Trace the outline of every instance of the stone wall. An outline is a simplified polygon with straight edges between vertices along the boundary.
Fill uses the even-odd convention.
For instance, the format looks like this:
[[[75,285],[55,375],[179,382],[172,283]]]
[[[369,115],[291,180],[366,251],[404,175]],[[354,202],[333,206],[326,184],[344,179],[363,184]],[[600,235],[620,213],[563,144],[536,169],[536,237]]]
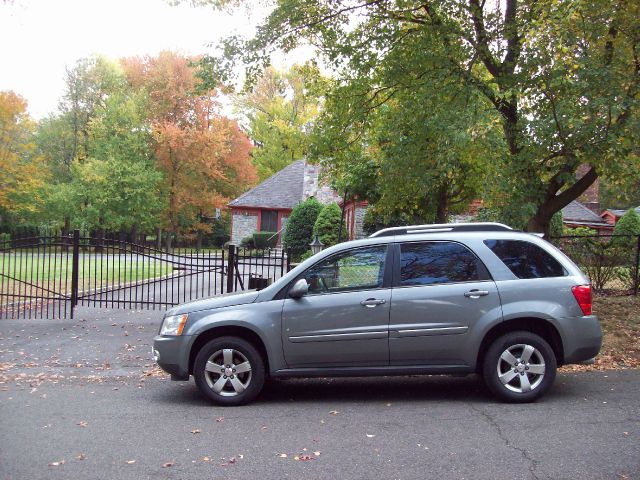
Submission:
[[[243,238],[251,235],[257,231],[258,219],[258,215],[246,215],[235,213],[232,216],[232,225],[231,242],[238,245]]]
[[[363,230],[364,217],[368,206],[356,206],[355,211],[354,225],[355,229],[355,239],[365,238],[366,236]]]

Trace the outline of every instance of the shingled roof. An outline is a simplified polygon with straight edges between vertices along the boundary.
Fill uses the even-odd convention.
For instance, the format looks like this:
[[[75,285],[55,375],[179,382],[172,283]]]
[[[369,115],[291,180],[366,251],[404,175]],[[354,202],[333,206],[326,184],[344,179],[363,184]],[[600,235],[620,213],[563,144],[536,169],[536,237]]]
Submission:
[[[305,168],[305,160],[299,160],[292,163],[255,187],[229,203],[230,207],[257,207],[278,209],[279,208],[286,208],[291,209],[301,202],[303,195],[303,188]]]
[[[565,207],[562,210],[563,221],[570,223],[591,224],[595,225],[599,224],[606,225],[602,218],[581,203],[574,200]]]

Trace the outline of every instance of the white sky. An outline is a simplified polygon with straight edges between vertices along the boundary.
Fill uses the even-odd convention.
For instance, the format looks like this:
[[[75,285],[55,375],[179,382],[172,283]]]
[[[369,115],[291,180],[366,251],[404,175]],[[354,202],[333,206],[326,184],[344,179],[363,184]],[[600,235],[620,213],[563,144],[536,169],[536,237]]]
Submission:
[[[39,119],[56,110],[59,99],[63,93],[65,68],[71,68],[79,58],[99,53],[114,60],[121,57],[150,54],[155,55],[164,50],[172,50],[189,55],[214,51],[204,46],[234,33],[250,35],[265,13],[265,8],[258,5],[249,11],[243,7],[233,14],[216,11],[209,7],[192,7],[188,5],[170,6],[163,0],[12,0],[0,1],[0,90],[12,90],[28,100],[28,111],[34,118]],[[304,61],[309,55],[296,56],[296,61]],[[276,64],[290,63],[280,59]]]

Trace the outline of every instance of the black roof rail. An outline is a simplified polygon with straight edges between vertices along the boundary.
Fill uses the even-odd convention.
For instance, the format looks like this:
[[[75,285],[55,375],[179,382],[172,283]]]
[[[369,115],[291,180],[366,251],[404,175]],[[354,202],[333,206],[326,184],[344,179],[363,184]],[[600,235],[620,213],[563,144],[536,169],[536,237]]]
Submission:
[[[511,231],[512,228],[504,224],[492,222],[477,222],[475,223],[462,223],[440,224],[414,225],[409,226],[393,227],[380,230],[371,235],[370,238],[376,237],[402,235],[430,233],[453,232],[474,232],[507,231]]]

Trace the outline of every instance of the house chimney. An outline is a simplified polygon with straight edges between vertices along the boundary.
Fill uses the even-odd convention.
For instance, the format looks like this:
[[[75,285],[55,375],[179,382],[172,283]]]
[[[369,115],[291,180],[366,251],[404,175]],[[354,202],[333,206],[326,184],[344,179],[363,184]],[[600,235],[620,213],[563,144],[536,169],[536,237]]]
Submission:
[[[582,204],[598,215],[601,213],[599,198],[599,178],[598,177],[578,199]],[[578,167],[576,174],[577,179],[581,178],[590,170],[590,166],[586,164],[583,164]]]

